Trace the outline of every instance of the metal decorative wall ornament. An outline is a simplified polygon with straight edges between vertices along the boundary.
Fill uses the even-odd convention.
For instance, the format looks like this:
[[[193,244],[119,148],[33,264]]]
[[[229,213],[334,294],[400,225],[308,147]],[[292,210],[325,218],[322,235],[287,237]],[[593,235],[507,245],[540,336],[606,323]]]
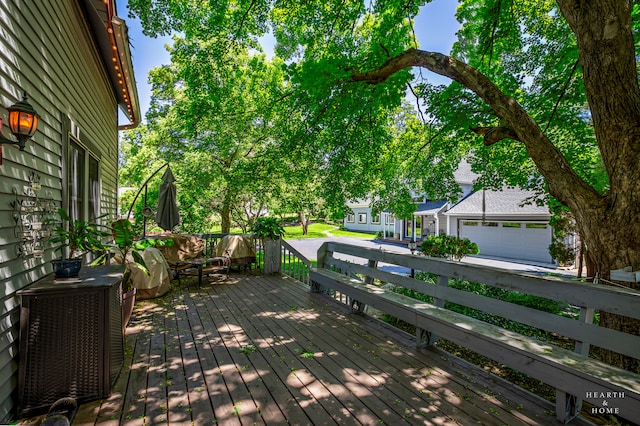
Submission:
[[[32,171],[28,177],[28,185],[24,186],[22,194],[14,186],[13,191],[16,200],[11,201],[10,205],[12,209],[12,216],[15,222],[15,235],[20,241],[16,247],[16,252],[19,257],[25,257],[32,256],[35,258],[42,258],[44,255],[45,245],[51,234],[50,228],[53,221],[52,217],[56,209],[56,205],[49,190],[45,192],[45,197],[38,196],[42,186],[40,182],[40,176]]]

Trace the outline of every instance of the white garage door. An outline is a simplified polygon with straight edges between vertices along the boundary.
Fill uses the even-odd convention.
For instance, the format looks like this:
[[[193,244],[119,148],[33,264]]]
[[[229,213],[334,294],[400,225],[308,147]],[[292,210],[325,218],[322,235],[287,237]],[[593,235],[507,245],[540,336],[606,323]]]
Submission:
[[[482,255],[538,262],[551,263],[552,259],[548,252],[548,247],[551,242],[551,227],[547,224],[519,222],[487,222],[462,220],[460,226],[460,237],[469,239],[477,244]]]

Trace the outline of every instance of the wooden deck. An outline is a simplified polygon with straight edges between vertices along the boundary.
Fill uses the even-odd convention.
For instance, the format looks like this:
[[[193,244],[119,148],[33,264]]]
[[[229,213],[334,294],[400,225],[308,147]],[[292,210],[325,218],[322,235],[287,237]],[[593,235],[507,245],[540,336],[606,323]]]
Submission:
[[[110,398],[81,405],[73,425],[99,424],[104,425],[214,424],[229,425],[387,424],[538,425],[559,424],[552,415],[552,405],[437,350],[417,350],[406,337],[369,318],[353,314],[321,295],[311,294],[305,286],[288,278],[235,273],[224,283],[176,288],[162,298],[138,303],[126,334],[126,357],[124,366]]]

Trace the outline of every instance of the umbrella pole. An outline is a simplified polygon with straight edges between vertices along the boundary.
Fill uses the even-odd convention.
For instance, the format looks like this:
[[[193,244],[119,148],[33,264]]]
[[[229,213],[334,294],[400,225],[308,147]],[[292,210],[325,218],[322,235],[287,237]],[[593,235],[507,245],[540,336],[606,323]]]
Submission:
[[[163,165],[154,172],[149,177],[144,183],[134,198],[130,207],[127,214],[127,218],[128,220],[130,216],[136,201],[138,197],[142,191],[142,189],[146,187],[151,178],[154,176],[161,170],[165,167],[169,165],[169,163],[166,163]]]
[[[146,238],[146,226],[147,218],[146,214],[143,214],[143,219],[144,217],[143,224],[143,238]],[[144,199],[144,205],[146,208],[147,204],[147,196],[148,186],[146,183],[144,187],[145,188]]]

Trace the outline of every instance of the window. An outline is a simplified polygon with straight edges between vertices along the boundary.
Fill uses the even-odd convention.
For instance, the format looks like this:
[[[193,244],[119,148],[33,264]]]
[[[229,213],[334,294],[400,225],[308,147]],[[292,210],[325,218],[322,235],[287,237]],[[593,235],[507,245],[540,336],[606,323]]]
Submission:
[[[94,157],[78,142],[74,138],[70,139],[69,152],[68,182],[67,186],[68,194],[68,210],[70,217],[74,220],[95,220],[100,214],[100,197],[101,193],[99,171],[99,161]]]
[[[85,153],[83,148],[79,144],[72,140],[69,147],[68,189],[69,199],[68,213],[72,220],[84,220],[86,217],[84,213],[86,200],[85,195]]]
[[[358,216],[358,223],[367,223],[367,213],[359,213]]]
[[[547,225],[546,224],[538,223],[527,223],[526,226],[527,229],[547,229]]]
[[[478,226],[478,222],[468,221],[464,221],[462,222],[463,226]]]
[[[498,223],[496,222],[484,222],[483,221],[482,226],[491,227],[498,227]]]
[[[88,220],[93,221],[100,216],[100,195],[101,193],[99,175],[98,170],[99,162],[93,156],[89,155],[88,185]]]
[[[372,215],[371,223],[376,224],[380,224],[380,215]]]
[[[502,225],[503,228],[521,228],[521,223],[513,222],[503,222]]]
[[[348,214],[346,218],[346,221],[349,223],[353,223],[355,221],[355,217],[354,214]]]

